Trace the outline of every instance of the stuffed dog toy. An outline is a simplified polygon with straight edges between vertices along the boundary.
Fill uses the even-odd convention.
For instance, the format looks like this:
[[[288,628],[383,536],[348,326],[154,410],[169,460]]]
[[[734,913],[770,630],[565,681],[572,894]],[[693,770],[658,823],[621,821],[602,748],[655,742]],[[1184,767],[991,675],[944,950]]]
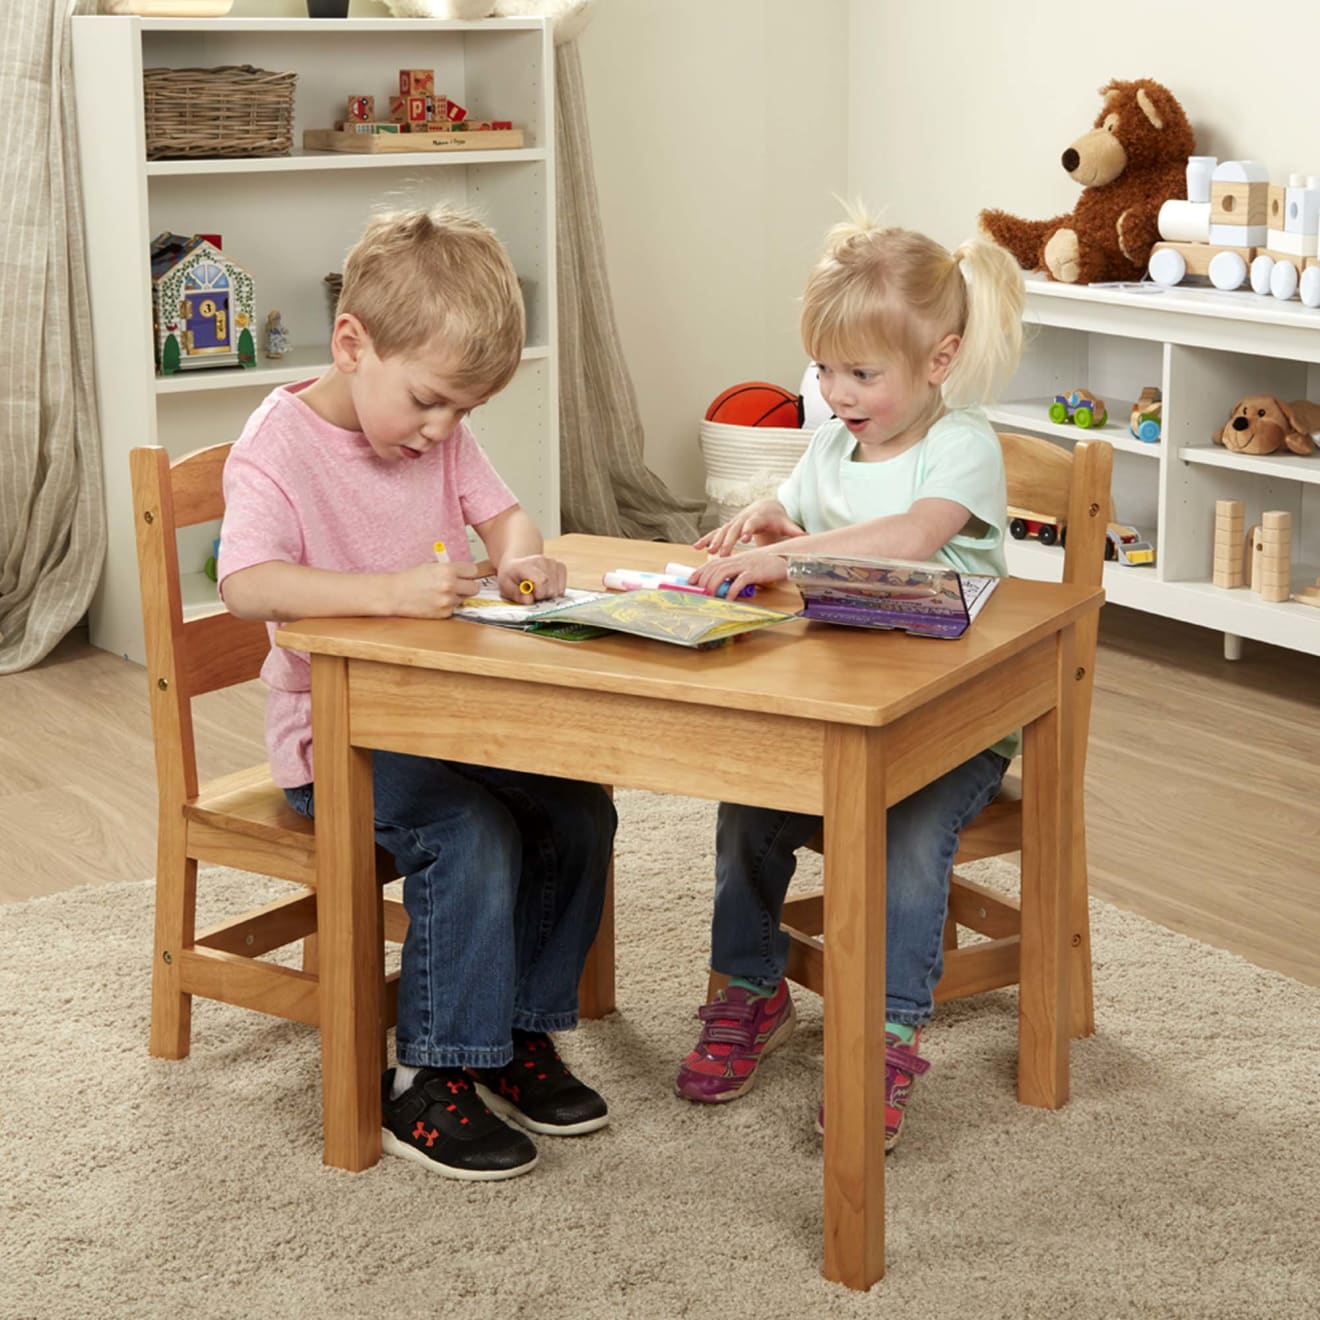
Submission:
[[[1009,251],[1025,270],[1044,270],[1054,280],[1070,283],[1139,280],[1144,275],[1152,246],[1158,239],[1157,217],[1163,201],[1186,196],[1185,174],[1188,156],[1195,153],[1195,135],[1178,100],[1162,85],[1150,79],[1114,81],[1101,89],[1103,103],[1092,128],[1061,153],[1062,169],[1084,189],[1073,211],[1045,220],[1026,220],[996,209],[980,212],[980,227],[991,239]]]
[[[1213,436],[1214,441],[1234,452],[1252,455],[1267,455],[1283,449],[1298,455],[1309,455],[1317,449],[1314,435],[1320,432],[1320,405],[1304,400],[1286,403],[1273,396],[1250,396],[1239,401],[1225,426]]]

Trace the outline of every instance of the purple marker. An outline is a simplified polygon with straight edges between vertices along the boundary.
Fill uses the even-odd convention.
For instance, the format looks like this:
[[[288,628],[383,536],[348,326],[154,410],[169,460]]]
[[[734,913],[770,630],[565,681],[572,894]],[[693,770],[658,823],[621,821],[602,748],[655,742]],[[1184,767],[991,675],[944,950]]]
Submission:
[[[686,581],[696,572],[696,568],[678,563],[670,563],[665,566],[664,575],[668,577],[680,579]],[[732,579],[728,579],[721,583],[714,594],[720,598],[727,598]],[[754,596],[756,588],[753,584],[744,588],[740,594],[740,599]]]

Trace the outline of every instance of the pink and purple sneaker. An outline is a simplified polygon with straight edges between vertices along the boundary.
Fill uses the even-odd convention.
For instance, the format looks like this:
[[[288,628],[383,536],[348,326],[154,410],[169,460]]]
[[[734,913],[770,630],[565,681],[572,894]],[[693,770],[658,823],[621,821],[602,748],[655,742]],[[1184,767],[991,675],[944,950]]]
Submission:
[[[930,1067],[929,1061],[918,1054],[921,1030],[916,1028],[911,1042],[906,1042],[887,1030],[885,1038],[885,1151],[895,1148],[901,1134],[906,1104],[917,1077],[925,1073]],[[816,1127],[820,1135],[824,1134],[824,1107],[822,1103],[818,1112]]]
[[[697,1016],[703,1024],[699,1041],[680,1066],[675,1086],[677,1096],[699,1103],[723,1103],[741,1097],[753,1087],[761,1058],[790,1038],[795,1026],[795,1015],[787,984],[782,980],[771,995],[758,995],[741,986],[732,986],[718,993],[716,1000],[698,1007]]]

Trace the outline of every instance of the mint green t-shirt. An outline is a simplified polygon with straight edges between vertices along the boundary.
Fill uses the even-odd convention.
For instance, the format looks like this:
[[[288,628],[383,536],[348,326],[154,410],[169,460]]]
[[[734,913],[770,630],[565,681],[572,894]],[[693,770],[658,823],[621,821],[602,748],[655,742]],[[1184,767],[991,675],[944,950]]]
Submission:
[[[907,512],[918,499],[939,498],[962,504],[982,527],[979,536],[960,531],[931,557],[964,573],[1007,576],[1004,545],[1007,520],[1005,476],[1001,446],[983,410],[976,408],[952,410],[939,419],[920,442],[891,460],[870,463],[853,461],[857,442],[841,421],[833,418],[818,428],[791,475],[780,487],[777,496],[790,518],[810,534]],[[1019,749],[1021,735],[1015,734],[996,743],[993,750],[1011,759]]]
[[[962,572],[1002,576],[1007,574],[1003,545],[1007,520],[1005,475],[1000,444],[984,413],[975,407],[948,412],[933,425],[923,440],[889,461],[866,463],[852,460],[857,443],[842,422],[832,419],[818,428],[791,476],[779,487],[778,498],[790,517],[811,534],[907,512],[916,500],[930,498],[946,499],[964,506],[985,528],[983,535],[973,536],[959,532],[932,557]]]

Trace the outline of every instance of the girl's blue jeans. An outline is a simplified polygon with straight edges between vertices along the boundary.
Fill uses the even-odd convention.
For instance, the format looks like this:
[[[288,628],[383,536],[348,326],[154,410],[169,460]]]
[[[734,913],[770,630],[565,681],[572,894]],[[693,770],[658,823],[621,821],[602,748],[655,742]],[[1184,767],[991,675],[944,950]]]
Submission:
[[[413,1067],[499,1067],[512,1057],[512,1030],[557,1031],[575,1027],[578,1018],[577,985],[599,924],[616,823],[615,807],[604,789],[595,784],[380,751],[373,753],[375,839],[397,860],[410,926],[402,951],[396,1044],[398,1062]],[[293,809],[314,816],[313,785],[285,790]]]
[[[947,910],[948,882],[961,830],[997,793],[1009,761],[987,749],[888,809],[886,864],[886,1019],[915,1027],[931,1020],[934,990],[943,970],[943,928]],[[718,814],[715,906],[712,927],[712,969],[771,989],[783,978],[790,939],[780,929],[781,908],[796,865],[796,854],[822,827],[820,817],[721,802]]]

